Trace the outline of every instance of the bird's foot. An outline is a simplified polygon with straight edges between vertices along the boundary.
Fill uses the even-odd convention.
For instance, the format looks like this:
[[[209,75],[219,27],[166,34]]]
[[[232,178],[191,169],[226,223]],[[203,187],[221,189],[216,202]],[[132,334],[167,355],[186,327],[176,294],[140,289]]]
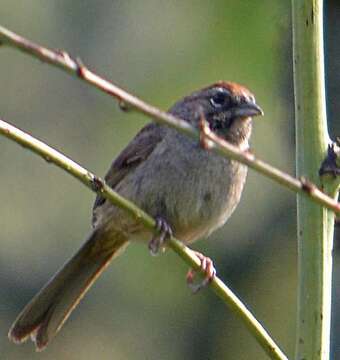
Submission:
[[[197,272],[193,269],[189,269],[189,270],[186,277],[187,283],[189,287],[192,291],[194,293],[196,293],[203,288],[209,284],[214,278],[216,274],[216,270],[214,266],[213,262],[211,259],[196,251],[193,251],[195,255],[199,258],[201,264],[200,265],[200,269],[205,275],[204,279],[200,282],[198,284],[194,284],[194,280]]]
[[[161,217],[156,217],[155,219],[156,225],[156,229],[157,229],[159,233],[155,234],[151,240],[150,241],[148,245],[150,252],[153,256],[158,254],[160,249],[163,250],[165,241],[173,235],[173,232],[169,224]]]

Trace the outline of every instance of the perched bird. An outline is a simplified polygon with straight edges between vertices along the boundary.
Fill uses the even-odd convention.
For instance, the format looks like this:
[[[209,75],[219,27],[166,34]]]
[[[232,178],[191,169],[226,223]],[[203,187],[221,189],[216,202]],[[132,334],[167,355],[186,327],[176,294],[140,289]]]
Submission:
[[[207,236],[226,222],[239,202],[246,178],[247,167],[233,160],[229,160],[203,148],[199,142],[166,126],[150,122],[134,138],[113,162],[105,178],[106,182],[117,192],[136,204],[156,219],[162,234],[153,238],[153,233],[144,227],[135,219],[99,195],[95,201],[93,209],[92,230],[83,246],[57,273],[21,312],[9,331],[9,338],[17,343],[24,342],[29,336],[35,342],[37,350],[42,350],[56,334],[89,288],[113,258],[119,254],[132,241],[143,241],[149,244],[150,251],[155,252],[161,247],[167,234],[172,233],[186,244]],[[213,132],[246,152],[249,146],[248,141],[251,135],[252,121],[251,117],[264,114],[247,88],[235,83],[220,81],[181,99],[168,112],[181,118],[198,129],[202,115]],[[215,273],[211,262],[201,254],[197,253],[209,280]]]

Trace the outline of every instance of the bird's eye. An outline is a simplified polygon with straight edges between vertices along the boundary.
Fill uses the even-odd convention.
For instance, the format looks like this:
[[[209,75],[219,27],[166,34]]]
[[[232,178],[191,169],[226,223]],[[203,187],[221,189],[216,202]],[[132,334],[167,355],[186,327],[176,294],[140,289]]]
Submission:
[[[228,99],[227,95],[223,92],[217,92],[216,94],[211,97],[210,101],[212,105],[216,108],[219,108],[227,104]]]

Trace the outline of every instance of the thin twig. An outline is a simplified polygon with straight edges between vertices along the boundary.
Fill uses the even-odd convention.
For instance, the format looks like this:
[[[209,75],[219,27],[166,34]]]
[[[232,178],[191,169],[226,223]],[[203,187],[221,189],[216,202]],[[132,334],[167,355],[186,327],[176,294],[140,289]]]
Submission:
[[[114,204],[125,210],[148,228],[154,231],[156,230],[154,219],[147,214],[145,212],[110,188],[103,180],[56,150],[39,140],[0,119],[0,133],[10,139],[18,143],[42,157],[47,161],[56,165],[79,180],[93,191],[106,198]],[[267,332],[246,307],[226,285],[216,276],[211,282],[211,286],[216,294],[236,313],[239,315],[247,327],[262,347],[272,359],[281,360],[288,360],[285,355],[271,338]],[[177,239],[172,236],[169,242],[169,246],[191,267],[198,271],[200,270],[200,261],[192,251]]]
[[[131,108],[152,118],[157,122],[173,127],[191,137],[199,139],[200,135],[198,130],[194,128],[185,121],[148,104],[127,92],[91,71],[78,59],[73,59],[67,52],[58,50],[53,50],[46,48],[20,36],[0,26],[0,44],[7,45],[18,49],[54,66],[58,67],[72,75],[77,77],[116,98],[123,108]],[[340,204],[336,201],[324,193],[314,184],[305,179],[297,179],[282,171],[256,158],[254,154],[247,152],[241,150],[229,143],[220,139],[210,132],[208,136],[213,143],[213,150],[225,157],[231,158],[249,166],[249,167],[293,191],[308,197],[313,201],[333,211],[340,215]]]

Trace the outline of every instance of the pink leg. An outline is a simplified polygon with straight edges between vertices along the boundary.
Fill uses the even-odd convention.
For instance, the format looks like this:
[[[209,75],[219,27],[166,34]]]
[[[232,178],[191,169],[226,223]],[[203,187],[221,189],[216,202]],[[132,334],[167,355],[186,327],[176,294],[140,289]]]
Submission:
[[[189,269],[186,278],[188,285],[194,293],[198,292],[201,289],[208,285],[214,278],[216,274],[216,270],[214,266],[213,262],[211,259],[196,251],[193,251],[194,253],[199,259],[201,263],[200,266],[201,271],[205,273],[205,278],[199,283],[198,284],[194,284],[194,280],[196,273],[196,271],[192,269]]]

